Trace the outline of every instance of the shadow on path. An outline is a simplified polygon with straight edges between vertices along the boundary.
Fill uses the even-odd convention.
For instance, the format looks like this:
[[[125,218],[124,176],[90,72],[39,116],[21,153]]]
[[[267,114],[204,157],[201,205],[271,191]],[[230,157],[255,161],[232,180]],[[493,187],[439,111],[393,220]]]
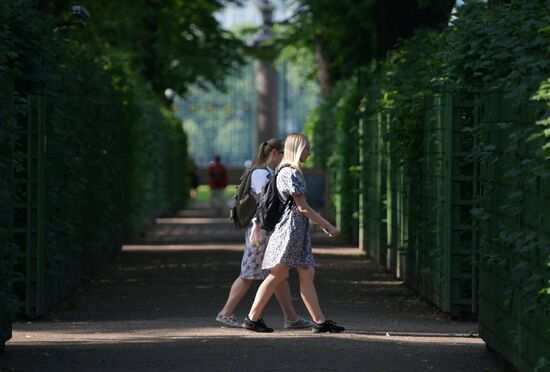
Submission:
[[[156,224],[144,237],[126,245],[115,259],[46,319],[32,322],[14,324],[13,336],[0,360],[1,370],[28,371],[133,371],[162,370],[201,371],[306,370],[393,371],[507,371],[511,369],[493,355],[486,352],[484,341],[471,335],[476,332],[477,323],[455,322],[416,295],[353,247],[329,247],[326,238],[316,234],[314,242],[317,265],[317,287],[322,307],[327,316],[345,326],[347,332],[336,335],[314,335],[307,331],[290,331],[282,329],[282,317],[276,301],[271,301],[265,312],[266,323],[276,328],[273,334],[255,334],[242,329],[219,328],[214,319],[226,299],[230,285],[239,273],[243,233],[234,231],[226,219],[210,219],[205,210],[187,210],[174,217],[158,219]],[[303,316],[308,315],[299,297],[296,274],[292,271],[290,280],[296,311]],[[257,283],[237,309],[237,315],[243,317],[251,306]]]

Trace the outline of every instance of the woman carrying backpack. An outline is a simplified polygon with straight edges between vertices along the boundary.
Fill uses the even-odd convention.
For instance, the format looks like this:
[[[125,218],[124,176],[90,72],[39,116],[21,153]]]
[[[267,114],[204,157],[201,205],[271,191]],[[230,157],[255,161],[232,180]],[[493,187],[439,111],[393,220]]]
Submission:
[[[245,243],[245,249],[242,260],[240,276],[233,282],[226,304],[216,317],[216,321],[226,326],[233,327],[241,327],[243,323],[237,320],[234,314],[236,308],[249,289],[254,280],[263,280],[267,275],[268,271],[262,269],[262,263],[268,238],[268,233],[259,246],[251,246],[250,237],[253,227],[253,222],[246,228]],[[256,168],[251,175],[251,193],[257,202],[259,194],[273,172],[282,159],[284,144],[280,139],[273,138],[261,144],[252,165],[252,169]],[[284,328],[289,329],[309,328],[313,326],[313,322],[298,317],[292,305],[288,280],[284,280],[273,290],[284,314]]]
[[[294,133],[289,135],[285,141],[284,155],[276,175],[276,185],[280,196],[283,200],[294,199],[290,206],[286,209],[271,235],[267,245],[262,266],[263,269],[271,270],[269,274],[259,287],[253,304],[248,316],[244,319],[243,327],[256,332],[273,332],[271,328],[267,327],[260,317],[264,308],[275,291],[287,279],[290,268],[297,268],[300,282],[300,294],[311,316],[315,323],[312,329],[313,333],[329,332],[333,333],[341,332],[345,329],[326,319],[320,307],[314,284],[315,263],[312,251],[309,227],[309,220],[321,225],[327,234],[333,237],[337,237],[340,231],[309,206],[305,197],[306,186],[300,167],[300,162],[304,162],[309,155],[310,145],[307,137],[299,133]]]

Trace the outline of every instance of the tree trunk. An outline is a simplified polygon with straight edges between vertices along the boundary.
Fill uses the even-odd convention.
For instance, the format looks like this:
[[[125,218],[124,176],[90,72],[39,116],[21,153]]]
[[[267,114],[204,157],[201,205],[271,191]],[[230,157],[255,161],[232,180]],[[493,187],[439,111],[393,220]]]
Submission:
[[[324,99],[330,95],[332,88],[329,70],[328,63],[326,56],[324,51],[322,38],[320,34],[316,34],[315,39],[315,55],[318,67],[317,74],[321,92],[321,95]]]

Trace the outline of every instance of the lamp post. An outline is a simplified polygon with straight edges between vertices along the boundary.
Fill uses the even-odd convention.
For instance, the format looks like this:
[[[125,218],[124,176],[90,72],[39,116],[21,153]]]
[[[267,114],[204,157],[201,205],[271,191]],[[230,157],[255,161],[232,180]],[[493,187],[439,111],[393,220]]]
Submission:
[[[255,85],[257,101],[256,120],[256,144],[258,145],[270,138],[279,136],[278,123],[278,75],[276,70],[271,61],[267,59],[257,59],[255,62]],[[271,47],[265,43],[273,39],[273,33],[272,29],[273,21],[272,19],[274,8],[269,0],[260,0],[258,6],[261,12],[263,20],[262,28],[252,41],[252,45],[265,51]]]
[[[176,94],[174,90],[170,88],[166,88],[164,91],[164,95],[167,101],[167,103],[170,107],[173,112],[175,109],[175,99]]]
[[[82,28],[86,25],[90,17],[90,12],[82,5],[74,3],[71,7],[72,14],[73,16],[73,20],[68,22],[59,22],[55,23],[56,29],[65,28],[76,26]],[[40,1],[40,8],[44,11],[46,10],[47,6],[45,1]]]

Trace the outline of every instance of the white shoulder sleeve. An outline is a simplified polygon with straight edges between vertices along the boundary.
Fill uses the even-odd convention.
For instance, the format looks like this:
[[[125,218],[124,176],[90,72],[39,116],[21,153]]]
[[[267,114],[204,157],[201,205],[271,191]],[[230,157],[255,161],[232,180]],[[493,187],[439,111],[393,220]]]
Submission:
[[[265,169],[258,169],[254,170],[251,176],[251,187],[254,192],[258,194],[261,192],[264,186],[268,181],[268,177],[270,173]]]

